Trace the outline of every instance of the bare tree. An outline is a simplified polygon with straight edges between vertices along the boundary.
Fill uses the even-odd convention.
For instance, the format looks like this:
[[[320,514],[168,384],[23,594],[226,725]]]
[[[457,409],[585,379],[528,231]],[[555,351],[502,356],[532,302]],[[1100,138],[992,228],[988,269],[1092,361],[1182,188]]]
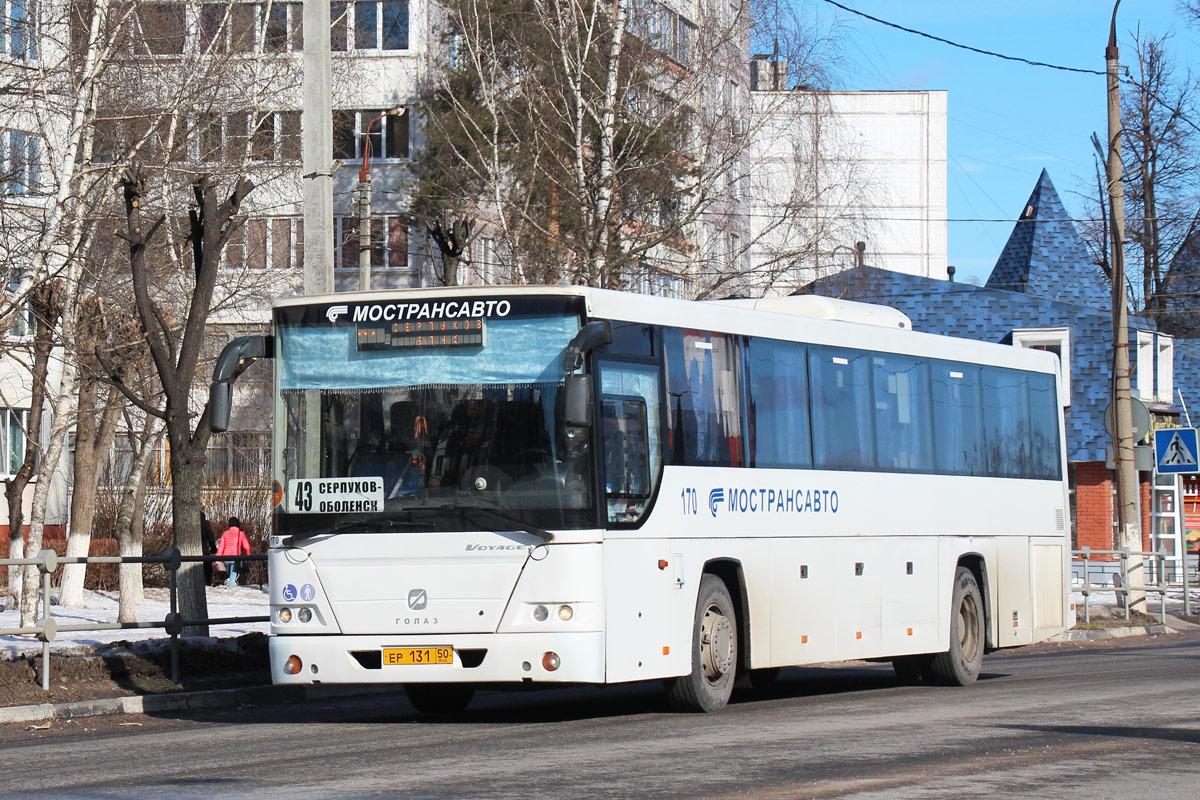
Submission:
[[[128,224],[121,237],[129,243],[130,267],[138,317],[166,399],[162,410],[148,404],[127,387],[111,369],[110,376],[132,402],[148,414],[163,418],[171,456],[174,544],[185,556],[203,555],[199,521],[203,472],[209,435],[207,403],[198,415],[191,411],[192,390],[205,341],[205,332],[223,250],[241,222],[236,218],[254,183],[242,177],[225,200],[220,200],[220,186],[204,175],[193,184],[195,207],[189,210],[193,273],[186,317],[178,323],[151,294],[154,276],[147,263],[147,251],[167,219],[162,214],[145,230],[141,221],[141,206],[147,190],[145,174],[135,166],[126,171],[122,184]],[[180,611],[186,619],[201,619],[208,616],[201,565],[188,562],[179,571]],[[207,625],[185,631],[190,635],[207,635]]]
[[[29,299],[32,314],[35,321],[30,358],[30,407],[25,430],[25,445],[21,463],[12,477],[5,481],[5,493],[9,511],[9,551],[11,558],[23,554],[24,524],[23,501],[26,489],[34,473],[40,454],[40,444],[50,358],[54,342],[54,331],[61,313],[61,286],[53,281],[34,288]],[[8,568],[8,601],[16,606],[21,596],[23,583],[23,569]]]
[[[1187,71],[1179,75],[1168,47],[1171,35],[1153,36],[1137,31],[1132,32],[1134,59],[1125,76],[1121,109],[1127,216],[1127,263],[1139,267],[1128,271],[1128,289],[1134,308],[1162,325],[1168,300],[1167,273],[1171,263],[1191,235],[1200,198],[1197,188],[1200,166],[1197,149],[1200,134],[1192,120],[1196,111],[1197,80]],[[1092,221],[1084,226],[1085,239],[1095,263],[1109,276],[1108,219],[1102,202],[1092,201]],[[1099,199],[1106,195],[1100,178]]]

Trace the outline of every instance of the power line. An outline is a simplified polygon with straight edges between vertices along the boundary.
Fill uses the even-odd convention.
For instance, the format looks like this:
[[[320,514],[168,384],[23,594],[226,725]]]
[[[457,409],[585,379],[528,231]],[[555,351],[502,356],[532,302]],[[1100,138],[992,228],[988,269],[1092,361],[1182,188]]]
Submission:
[[[966,45],[957,42],[884,20],[847,6],[833,0],[823,1],[849,13],[857,15],[883,25],[939,42],[947,45],[979,54],[1022,63],[1029,65],[1049,68],[1063,71],[1100,76],[1107,75],[1102,71],[1062,66],[1003,54]]]

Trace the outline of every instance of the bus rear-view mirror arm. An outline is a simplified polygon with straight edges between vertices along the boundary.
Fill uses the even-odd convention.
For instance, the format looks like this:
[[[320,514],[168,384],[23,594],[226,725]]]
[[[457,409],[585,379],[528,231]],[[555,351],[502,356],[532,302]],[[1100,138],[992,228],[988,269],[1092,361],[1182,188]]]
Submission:
[[[591,376],[574,372],[582,367],[586,353],[596,346],[611,343],[612,339],[611,324],[607,321],[594,321],[583,326],[567,346],[563,362],[563,370],[569,374],[565,377],[564,420],[568,426],[586,427],[592,425],[593,415],[593,396]]]
[[[224,347],[214,366],[213,381],[210,388],[209,415],[211,432],[220,433],[228,429],[232,403],[232,383],[258,358],[273,358],[274,337],[269,335],[254,335],[235,338]]]

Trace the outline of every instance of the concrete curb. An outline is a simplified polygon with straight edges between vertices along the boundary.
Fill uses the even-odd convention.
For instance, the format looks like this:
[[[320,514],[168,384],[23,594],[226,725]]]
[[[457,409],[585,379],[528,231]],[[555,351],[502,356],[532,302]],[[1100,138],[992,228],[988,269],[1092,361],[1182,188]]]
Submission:
[[[140,714],[206,710],[235,707],[253,703],[313,700],[370,694],[391,694],[402,690],[399,686],[283,686],[266,685],[223,690],[214,690],[156,695],[139,695],[123,697],[5,707],[0,708],[0,724],[82,718],[118,714]]]
[[[1172,634],[1178,632],[1170,627],[1163,625],[1150,625],[1148,626],[1130,626],[1113,628],[1080,630],[1072,629],[1048,638],[1047,641],[1054,642],[1085,641],[1095,641],[1114,638],[1122,638],[1136,636]]]

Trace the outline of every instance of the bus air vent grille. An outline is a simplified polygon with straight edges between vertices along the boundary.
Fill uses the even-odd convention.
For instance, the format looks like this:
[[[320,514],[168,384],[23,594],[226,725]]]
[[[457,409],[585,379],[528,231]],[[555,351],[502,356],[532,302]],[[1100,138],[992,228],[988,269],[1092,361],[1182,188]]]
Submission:
[[[1061,531],[1065,530],[1065,520],[1064,509],[1060,507],[1055,509],[1055,521],[1057,530]]]

